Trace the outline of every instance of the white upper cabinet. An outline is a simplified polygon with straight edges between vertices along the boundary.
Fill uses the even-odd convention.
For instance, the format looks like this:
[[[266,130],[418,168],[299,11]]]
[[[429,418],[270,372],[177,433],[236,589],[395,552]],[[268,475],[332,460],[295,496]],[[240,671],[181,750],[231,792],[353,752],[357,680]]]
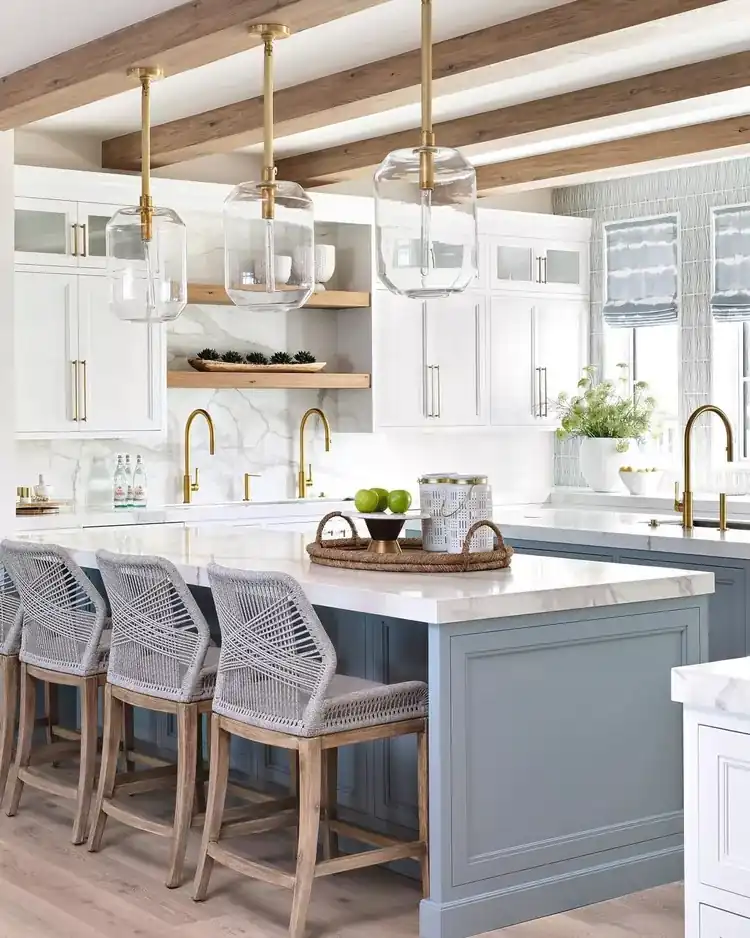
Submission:
[[[107,280],[100,275],[46,269],[18,269],[15,282],[15,352],[17,433],[23,438],[88,437],[96,438],[119,437],[164,429],[165,423],[166,387],[163,327],[126,323],[117,320],[109,309]]]
[[[489,267],[490,289],[494,291],[507,291],[581,295],[589,293],[589,243],[544,241],[512,237],[491,237],[489,241]]]
[[[15,204],[15,260],[17,264],[81,268],[102,268],[106,266],[105,231],[107,223],[119,206],[109,204],[17,197]]]
[[[555,402],[562,391],[570,395],[575,391],[582,369],[586,363],[589,320],[589,301],[571,298],[551,300],[541,299],[534,304],[534,366],[541,389],[539,396],[539,418],[557,426],[558,421]]]

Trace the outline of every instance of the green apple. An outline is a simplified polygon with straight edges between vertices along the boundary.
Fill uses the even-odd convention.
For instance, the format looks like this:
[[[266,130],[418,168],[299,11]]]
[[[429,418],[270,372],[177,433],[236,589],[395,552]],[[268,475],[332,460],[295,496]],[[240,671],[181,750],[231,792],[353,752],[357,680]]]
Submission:
[[[359,489],[355,496],[355,506],[358,512],[365,513],[371,513],[378,510],[379,498],[379,494],[375,491],[371,489]]]
[[[405,490],[392,490],[388,496],[388,507],[393,514],[403,514],[407,512],[411,506],[412,498],[409,492]]]
[[[383,488],[373,487],[370,489],[377,494],[379,499],[377,507],[374,511],[384,512],[388,506],[389,491]]]

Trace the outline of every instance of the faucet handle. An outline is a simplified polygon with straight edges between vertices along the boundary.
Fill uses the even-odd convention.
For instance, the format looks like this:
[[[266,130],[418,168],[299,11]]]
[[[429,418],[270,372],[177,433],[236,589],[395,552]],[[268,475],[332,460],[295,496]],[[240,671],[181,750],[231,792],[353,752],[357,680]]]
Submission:
[[[680,496],[679,485],[679,481],[675,481],[674,486],[674,490],[675,494],[674,499],[674,512],[682,512],[684,508],[684,496],[682,499]]]
[[[190,484],[191,491],[195,492],[199,491],[199,470],[196,466],[194,473],[194,481]]]
[[[251,501],[251,479],[261,477],[261,473],[253,473],[246,472],[244,475],[244,501],[248,502]]]
[[[305,481],[307,485],[313,485],[312,463],[309,463],[308,470],[308,475]]]

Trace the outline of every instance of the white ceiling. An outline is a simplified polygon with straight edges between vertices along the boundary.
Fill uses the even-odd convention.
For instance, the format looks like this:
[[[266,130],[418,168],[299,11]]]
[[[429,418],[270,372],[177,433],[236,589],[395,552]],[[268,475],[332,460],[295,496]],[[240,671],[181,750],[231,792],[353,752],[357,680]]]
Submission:
[[[750,45],[750,0],[725,0],[720,5],[499,64],[484,71],[482,88],[470,87],[477,79],[476,73],[457,76],[441,83],[435,109],[437,120],[448,119],[749,49]],[[296,35],[277,45],[277,88],[291,86],[417,47],[419,40],[419,3],[415,0],[390,0],[374,8]],[[471,156],[478,163],[509,159],[713,119],[750,113],[750,89],[701,98],[640,112],[508,139],[501,150],[489,145],[474,149]],[[261,92],[262,52],[258,48],[167,79],[153,90],[153,118],[157,124],[257,95]],[[417,126],[420,112],[416,102],[375,114],[292,135],[280,133],[276,151],[280,157]],[[102,139],[139,128],[139,95],[137,89],[30,125],[35,131],[82,134]],[[498,22],[497,0],[461,0],[461,19],[456,18],[456,0],[434,0],[436,41]],[[555,0],[505,0],[502,6],[503,21],[560,4]],[[27,7],[57,7],[58,0],[27,0],[22,13],[0,10],[0,30],[8,18],[29,16]],[[171,0],[130,0],[129,19],[133,19],[133,8],[165,8],[177,4]],[[87,0],[66,0],[66,22],[72,6],[83,9]],[[22,50],[12,49],[17,58]]]

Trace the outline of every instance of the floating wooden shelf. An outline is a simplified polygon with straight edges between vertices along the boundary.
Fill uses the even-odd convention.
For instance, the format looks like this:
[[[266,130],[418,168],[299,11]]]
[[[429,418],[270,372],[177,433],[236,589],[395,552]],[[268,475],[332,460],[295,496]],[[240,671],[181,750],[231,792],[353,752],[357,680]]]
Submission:
[[[372,377],[368,374],[304,373],[247,373],[205,373],[194,371],[175,371],[168,371],[167,388],[238,389],[370,389]]]
[[[315,293],[311,296],[304,308],[333,309],[366,308],[371,307],[371,293],[361,291],[344,291],[328,290]],[[188,287],[188,303],[200,305],[231,305],[231,301],[226,293],[223,284],[191,283]]]

